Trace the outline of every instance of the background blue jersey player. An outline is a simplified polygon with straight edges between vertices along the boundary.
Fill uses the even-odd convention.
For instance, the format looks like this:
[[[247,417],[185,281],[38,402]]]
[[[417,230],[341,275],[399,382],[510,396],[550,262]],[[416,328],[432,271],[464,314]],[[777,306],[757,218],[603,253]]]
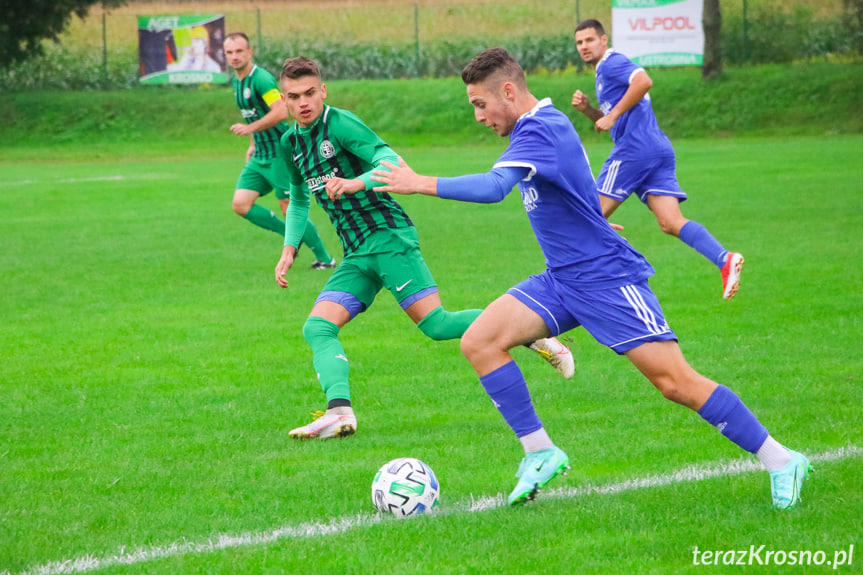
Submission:
[[[417,193],[464,201],[488,203],[501,201],[517,183],[532,227],[546,259],[547,270],[520,283],[490,304],[468,328],[461,340],[461,348],[497,407],[526,450],[509,503],[517,504],[534,498],[538,490],[570,466],[568,456],[552,443],[536,413],[523,375],[508,350],[542,337],[563,333],[581,325],[596,339],[627,358],[669,399],[696,411],[726,437],[747,451],[754,452],[770,473],[774,506],[790,508],[798,502],[801,486],[811,467],[805,456],[779,445],[733,391],[704,377],[688,365],[647,281],[653,270],[649,263],[611,228],[601,212],[594,181],[582,144],[570,121],[546,99],[540,101],[529,92],[522,68],[503,48],[494,48],[480,53],[461,73],[477,121],[510,138],[509,146],[489,173],[443,178],[418,175],[400,158],[398,166],[382,161],[386,169],[374,170],[373,180],[386,184],[375,191],[410,194]]]
[[[723,283],[723,298],[730,299],[738,290],[744,259],[741,254],[727,251],[701,223],[686,219],[681,213],[679,204],[688,197],[680,187],[675,174],[675,154],[669,139],[660,129],[653,111],[648,92],[653,82],[645,71],[622,54],[608,48],[608,38],[600,22],[590,19],[582,22],[576,27],[575,42],[581,58],[596,70],[596,92],[599,108],[591,107],[588,97],[578,90],[573,94],[572,105],[594,122],[597,131],[609,131],[614,144],[597,180],[603,214],[608,217],[632,194],[636,194],[653,212],[662,231],[679,238],[721,269]]]

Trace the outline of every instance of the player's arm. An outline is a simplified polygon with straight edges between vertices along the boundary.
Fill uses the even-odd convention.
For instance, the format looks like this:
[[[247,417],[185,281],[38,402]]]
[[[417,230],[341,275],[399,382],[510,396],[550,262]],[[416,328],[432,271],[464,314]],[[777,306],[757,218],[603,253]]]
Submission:
[[[326,187],[328,196],[334,200],[346,193],[354,193],[371,190],[377,185],[372,179],[372,173],[386,161],[393,163],[398,162],[398,156],[376,133],[363,123],[359,117],[347,111],[342,111],[339,115],[334,117],[331,121],[331,135],[336,134],[340,145],[342,149],[349,152],[372,167],[352,180],[347,180],[339,178],[334,178],[328,181]]]
[[[364,159],[373,166],[370,170],[352,179],[338,178],[333,178],[327,181],[325,188],[328,197],[332,200],[340,199],[343,194],[351,194],[363,191],[372,190],[376,184],[372,179],[372,174],[384,161],[397,162],[398,156],[393,150],[383,143],[381,143],[373,148],[373,153]]]
[[[643,99],[653,85],[652,80],[643,69],[638,69],[631,75],[629,86],[621,99],[608,113],[594,123],[597,131],[609,131],[619,117],[636,105]]]
[[[276,126],[282,122],[287,121],[289,116],[285,102],[281,98],[277,88],[272,88],[261,97],[270,109],[262,118],[248,124],[241,123],[237,123],[231,126],[231,131],[238,136],[250,135],[254,133],[264,131]]]
[[[288,162],[288,166],[291,183],[289,206],[285,216],[285,237],[282,255],[275,269],[275,278],[280,287],[285,288],[289,286],[286,276],[288,271],[292,266],[307,223],[310,205],[310,196],[294,163]],[[283,147],[283,156],[285,152]]]
[[[573,95],[572,102],[572,106],[574,107],[594,123],[604,116],[601,110],[590,105],[589,98],[581,90],[577,90]]]
[[[375,191],[408,195],[416,193],[448,199],[478,203],[494,203],[502,201],[511,191],[517,182],[530,175],[531,167],[526,165],[498,164],[489,172],[481,174],[473,174],[455,177],[434,177],[417,174],[400,157],[397,165],[387,161],[382,162],[382,169],[373,170],[372,180],[386,185],[375,188]]]

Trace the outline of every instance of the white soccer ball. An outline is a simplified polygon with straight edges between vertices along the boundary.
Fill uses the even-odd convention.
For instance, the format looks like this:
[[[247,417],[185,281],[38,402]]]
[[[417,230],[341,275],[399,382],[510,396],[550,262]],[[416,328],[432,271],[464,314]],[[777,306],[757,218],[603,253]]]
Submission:
[[[439,503],[440,485],[432,469],[425,463],[417,459],[405,457],[390,461],[381,467],[376,474],[371,486],[372,501],[379,511],[393,514],[400,517],[429,512]]]

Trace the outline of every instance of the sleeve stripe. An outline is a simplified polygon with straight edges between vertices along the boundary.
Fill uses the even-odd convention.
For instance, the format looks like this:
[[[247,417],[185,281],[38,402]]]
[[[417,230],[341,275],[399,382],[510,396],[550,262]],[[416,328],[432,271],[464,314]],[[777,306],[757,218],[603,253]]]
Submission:
[[[506,161],[496,163],[493,167],[495,168],[502,167],[518,167],[529,168],[530,171],[523,181],[530,181],[537,171],[535,165],[527,162]]]

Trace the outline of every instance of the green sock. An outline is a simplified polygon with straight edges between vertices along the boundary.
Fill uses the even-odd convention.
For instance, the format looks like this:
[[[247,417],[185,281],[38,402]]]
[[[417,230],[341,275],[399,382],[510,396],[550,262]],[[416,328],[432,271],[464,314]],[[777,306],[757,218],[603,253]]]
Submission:
[[[274,232],[284,236],[285,230],[285,222],[275,215],[275,213],[265,207],[254,204],[246,214],[245,218],[254,224],[260,227]]]
[[[460,338],[471,324],[480,314],[483,310],[477,309],[465,310],[454,312],[445,311],[443,307],[439,306],[426,315],[417,325],[422,332],[431,339],[438,341]]]
[[[310,220],[308,220],[306,226],[302,239],[303,243],[309,247],[313,252],[317,261],[318,260],[329,264],[333,259],[325,247],[319,235],[315,224]]]
[[[303,327],[303,335],[313,351],[313,363],[321,386],[328,400],[341,399],[350,400],[349,377],[349,368],[348,361],[343,348],[338,338],[339,327],[327,320],[316,316],[309,316]]]

